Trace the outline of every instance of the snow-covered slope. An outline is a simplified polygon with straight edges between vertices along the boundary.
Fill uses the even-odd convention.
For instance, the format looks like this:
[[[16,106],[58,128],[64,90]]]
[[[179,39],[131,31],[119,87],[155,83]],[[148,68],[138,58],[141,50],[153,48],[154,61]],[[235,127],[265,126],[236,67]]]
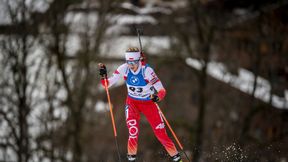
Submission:
[[[241,91],[246,93],[252,95],[254,78],[255,78],[254,74],[246,69],[240,68],[238,70],[239,75],[237,76],[230,73],[229,72],[226,68],[224,64],[217,62],[210,62],[208,65],[207,72],[210,76],[240,90]],[[271,96],[270,95],[271,86],[267,80],[261,77],[257,77],[257,86],[255,92],[255,97],[263,101],[264,102],[269,103],[271,97],[271,103],[274,107],[281,109],[288,109],[288,90],[285,90],[285,97],[280,97],[274,94]],[[198,70],[200,70],[202,67],[201,61],[191,58],[186,58],[186,63],[190,66]]]

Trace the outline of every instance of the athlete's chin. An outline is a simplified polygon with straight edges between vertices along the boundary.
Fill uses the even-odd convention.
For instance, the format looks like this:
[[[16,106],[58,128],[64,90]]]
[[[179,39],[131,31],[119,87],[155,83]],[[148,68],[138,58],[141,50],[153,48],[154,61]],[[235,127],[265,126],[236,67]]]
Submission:
[[[129,67],[131,70],[136,71],[138,67],[136,66],[133,66]]]

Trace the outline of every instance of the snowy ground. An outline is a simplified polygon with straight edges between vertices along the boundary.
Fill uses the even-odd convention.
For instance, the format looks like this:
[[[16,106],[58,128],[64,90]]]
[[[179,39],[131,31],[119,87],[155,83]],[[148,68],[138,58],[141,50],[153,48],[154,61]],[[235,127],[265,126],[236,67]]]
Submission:
[[[230,73],[226,68],[224,64],[217,62],[210,62],[208,65],[207,73],[212,77],[230,85],[231,86],[236,88],[246,93],[251,95],[253,90],[253,85],[254,79],[255,77],[253,73],[245,69],[241,68],[238,69],[239,75],[237,76]],[[288,109],[288,90],[285,90],[285,97],[280,97],[276,95],[274,95],[270,96],[270,94],[271,86],[267,80],[261,77],[257,77],[257,85],[255,93],[255,97],[263,101],[264,102],[269,103],[270,97],[272,97],[272,102],[271,104],[275,107],[281,109]],[[202,67],[201,61],[191,58],[186,58],[186,63],[190,66],[196,69],[200,70]]]

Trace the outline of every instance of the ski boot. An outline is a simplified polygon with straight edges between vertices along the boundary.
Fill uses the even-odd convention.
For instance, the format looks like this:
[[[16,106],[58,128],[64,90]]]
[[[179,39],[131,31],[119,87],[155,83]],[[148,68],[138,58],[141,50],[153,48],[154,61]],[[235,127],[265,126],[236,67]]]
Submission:
[[[128,162],[136,162],[136,155],[127,155]]]
[[[182,162],[181,157],[179,153],[178,153],[170,158],[173,160],[171,161],[176,162]]]

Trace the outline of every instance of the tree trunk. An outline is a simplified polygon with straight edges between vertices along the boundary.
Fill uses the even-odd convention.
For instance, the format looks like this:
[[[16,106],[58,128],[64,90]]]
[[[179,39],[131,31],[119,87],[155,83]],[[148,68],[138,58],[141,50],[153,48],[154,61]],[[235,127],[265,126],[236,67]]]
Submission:
[[[209,44],[205,44],[207,45],[203,45],[203,50],[202,50],[204,57],[204,61],[203,66],[200,73],[199,78],[199,87],[198,91],[199,97],[199,108],[197,120],[196,130],[196,134],[195,139],[196,137],[195,145],[195,149],[193,154],[193,158],[195,162],[198,162],[201,156],[202,152],[203,138],[205,123],[205,117],[206,101],[206,97],[207,77],[207,68],[209,61],[209,55],[210,49]]]

